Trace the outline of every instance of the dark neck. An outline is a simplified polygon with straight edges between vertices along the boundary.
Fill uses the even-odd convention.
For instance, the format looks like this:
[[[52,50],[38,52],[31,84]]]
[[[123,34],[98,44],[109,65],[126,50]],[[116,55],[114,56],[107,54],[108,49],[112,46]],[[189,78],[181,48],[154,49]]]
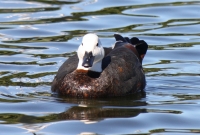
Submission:
[[[98,78],[100,76],[101,72],[90,71],[90,69],[87,73],[88,76],[92,78]]]

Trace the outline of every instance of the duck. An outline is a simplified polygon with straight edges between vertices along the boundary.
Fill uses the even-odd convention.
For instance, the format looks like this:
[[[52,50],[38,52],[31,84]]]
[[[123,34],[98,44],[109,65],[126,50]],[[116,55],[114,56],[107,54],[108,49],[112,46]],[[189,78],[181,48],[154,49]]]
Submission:
[[[103,47],[99,38],[95,33],[89,33],[83,36],[82,41],[78,48],[77,53],[71,56],[62,64],[54,78],[51,87],[51,91],[59,95],[67,97],[86,98],[94,98],[115,97],[124,96],[136,93],[140,91],[144,91],[146,84],[145,74],[142,66],[142,62],[148,48],[148,44],[144,40],[140,40],[136,37],[129,39],[128,37],[124,37],[119,34],[114,34],[115,42],[113,47]]]

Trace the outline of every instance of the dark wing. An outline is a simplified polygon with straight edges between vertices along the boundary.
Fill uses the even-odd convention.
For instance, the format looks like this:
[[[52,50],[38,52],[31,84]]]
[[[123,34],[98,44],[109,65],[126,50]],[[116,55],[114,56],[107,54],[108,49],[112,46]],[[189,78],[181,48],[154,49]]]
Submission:
[[[116,40],[116,41],[127,42],[125,38],[118,34],[114,34],[114,36]]]
[[[125,38],[118,34],[114,34],[114,35],[116,42],[113,49],[115,49],[128,43],[128,42]]]
[[[139,60],[135,54],[128,48],[121,46],[122,47],[118,47],[108,54],[107,57],[111,61],[109,65],[104,69],[100,77],[101,77],[99,84],[100,89],[104,89],[106,88],[107,95],[110,96],[120,96],[125,95],[139,91],[144,89],[146,83],[145,81],[145,77],[143,71],[142,66]]]
[[[143,59],[146,53],[148,48],[148,44],[143,40],[139,40],[137,37],[133,37],[130,39],[130,43],[134,45],[135,45],[135,47],[137,50],[141,58],[142,59]]]
[[[148,48],[148,44],[143,40],[139,40],[137,37],[133,37],[130,39],[127,37],[122,37],[122,36],[118,34],[114,34],[114,36],[116,40],[115,46],[114,49],[118,47],[122,46],[128,43],[129,43],[135,46],[136,49],[141,59],[142,61],[146,53]]]
[[[68,74],[74,71],[77,67],[78,63],[78,58],[76,53],[75,55],[74,55],[70,57],[62,64],[57,73],[52,83],[51,88],[52,91],[56,91],[57,86],[58,87],[57,85],[59,81],[63,80],[64,77]]]

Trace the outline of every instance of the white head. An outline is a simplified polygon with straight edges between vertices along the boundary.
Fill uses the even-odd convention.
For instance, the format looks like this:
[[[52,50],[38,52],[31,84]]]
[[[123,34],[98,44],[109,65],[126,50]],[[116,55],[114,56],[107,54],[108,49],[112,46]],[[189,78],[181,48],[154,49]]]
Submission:
[[[85,34],[87,35],[83,36],[82,42],[79,47],[77,51],[77,56],[78,54],[79,61],[77,69],[88,70],[94,71],[97,72],[102,72],[102,60],[104,57],[104,50],[98,37],[96,34],[91,33],[89,34]]]

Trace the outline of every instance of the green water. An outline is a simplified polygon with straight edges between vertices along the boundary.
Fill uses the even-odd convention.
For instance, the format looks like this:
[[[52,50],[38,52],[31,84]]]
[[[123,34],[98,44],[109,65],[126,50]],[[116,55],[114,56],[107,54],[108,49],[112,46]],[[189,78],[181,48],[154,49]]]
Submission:
[[[146,1],[138,0],[9,0],[5,1],[1,0],[0,3],[0,111],[0,130],[2,135],[50,135],[83,134],[130,134],[153,135],[195,135],[200,133],[200,56],[200,1],[186,0],[150,0]],[[124,36],[131,37],[135,36],[146,41],[149,45],[149,49],[143,63],[147,81],[146,93],[110,99],[79,99],[58,97],[50,92],[50,84],[60,66],[69,56],[74,54],[80,44],[82,35],[90,32],[94,32],[99,36],[104,47],[111,47],[114,41],[113,33],[119,33]]]

